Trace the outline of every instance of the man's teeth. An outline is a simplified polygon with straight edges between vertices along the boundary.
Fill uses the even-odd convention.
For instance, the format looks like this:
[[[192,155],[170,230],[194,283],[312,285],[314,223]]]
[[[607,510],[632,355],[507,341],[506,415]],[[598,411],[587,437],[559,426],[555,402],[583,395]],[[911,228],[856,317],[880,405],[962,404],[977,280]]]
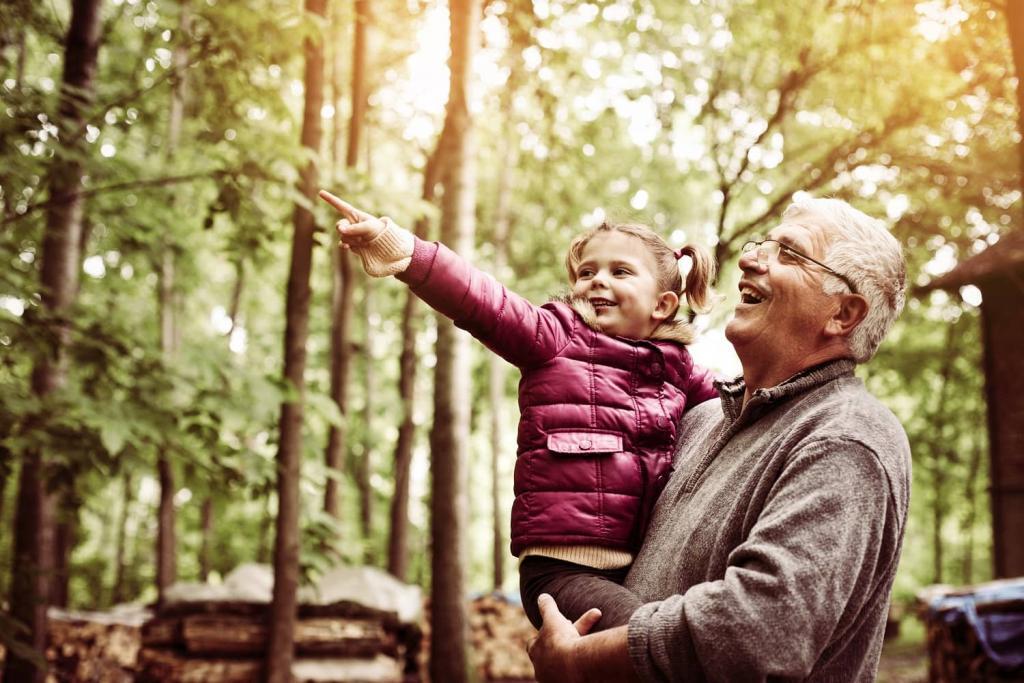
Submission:
[[[744,286],[740,288],[741,296],[741,302],[747,304],[753,304],[762,303],[766,298],[749,286]]]

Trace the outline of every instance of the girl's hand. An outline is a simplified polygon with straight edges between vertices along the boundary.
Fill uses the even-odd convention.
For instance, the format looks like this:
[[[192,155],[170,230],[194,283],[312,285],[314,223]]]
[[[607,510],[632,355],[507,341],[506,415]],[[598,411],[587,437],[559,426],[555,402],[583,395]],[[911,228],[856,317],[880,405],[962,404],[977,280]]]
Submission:
[[[380,234],[385,228],[385,222],[374,216],[358,209],[325,190],[320,190],[319,196],[338,211],[344,217],[335,224],[343,248],[358,248],[367,244]]]

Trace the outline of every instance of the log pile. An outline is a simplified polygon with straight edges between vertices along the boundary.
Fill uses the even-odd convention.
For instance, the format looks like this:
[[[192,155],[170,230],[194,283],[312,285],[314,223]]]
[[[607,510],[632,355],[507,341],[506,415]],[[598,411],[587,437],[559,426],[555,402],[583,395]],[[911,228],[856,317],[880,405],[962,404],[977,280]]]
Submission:
[[[499,595],[490,594],[475,598],[469,603],[470,654],[470,665],[475,669],[477,680],[492,683],[526,683],[535,681],[533,667],[527,654],[527,646],[536,634],[519,603],[510,601]],[[428,660],[430,649],[430,601],[425,599],[422,636],[423,642],[420,657],[420,666],[425,682],[428,677]]]
[[[103,681],[107,683],[131,683],[134,679],[134,672],[140,646],[140,628],[148,613],[141,608],[116,612],[81,612],[50,608],[48,612],[48,637],[46,653],[48,672],[47,681]],[[0,668],[6,654],[0,645]]]
[[[139,649],[139,624],[92,618],[86,614],[79,615],[50,610],[48,625],[49,646],[47,650],[47,659],[51,668],[51,673],[58,681],[104,681],[112,683],[131,683]]]
[[[1024,681],[1024,666],[1009,668],[1000,666],[987,654],[967,616],[954,602],[937,602],[937,598],[950,598],[973,595],[976,590],[1008,584],[1004,581],[958,589],[946,586],[925,588],[918,596],[918,611],[926,626],[930,683],[957,683],[963,681]],[[978,619],[982,621],[992,616],[1001,621],[1013,620],[1024,624],[1024,601],[1015,599],[976,602],[975,608]]]
[[[508,683],[534,680],[534,670],[527,653],[527,646],[537,633],[527,618],[521,606],[494,595],[485,595],[474,600],[471,604],[470,619],[472,657],[483,681]]]
[[[258,680],[262,677],[263,657],[267,651],[269,606],[261,602],[198,601],[172,603],[158,610],[154,618],[143,625],[137,679],[140,683],[208,681],[231,683]],[[300,605],[295,632],[295,662],[292,672],[296,681],[351,681],[397,683],[417,675],[419,627],[398,621],[397,615],[348,601],[322,605]]]

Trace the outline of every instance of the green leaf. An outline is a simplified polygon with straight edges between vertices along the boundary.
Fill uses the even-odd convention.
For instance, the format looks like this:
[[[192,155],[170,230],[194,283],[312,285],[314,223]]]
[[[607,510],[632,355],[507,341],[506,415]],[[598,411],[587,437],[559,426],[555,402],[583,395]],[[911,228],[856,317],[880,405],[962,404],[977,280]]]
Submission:
[[[106,422],[100,426],[100,437],[103,445],[111,455],[116,455],[120,453],[124,447],[127,440],[131,433],[129,429],[121,422]]]

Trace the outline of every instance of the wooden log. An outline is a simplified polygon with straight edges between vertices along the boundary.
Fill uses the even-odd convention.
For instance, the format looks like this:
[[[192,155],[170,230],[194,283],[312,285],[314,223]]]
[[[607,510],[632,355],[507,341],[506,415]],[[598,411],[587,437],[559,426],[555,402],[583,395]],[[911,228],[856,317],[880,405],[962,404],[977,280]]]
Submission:
[[[387,632],[380,623],[367,620],[317,619],[301,619],[296,622],[295,649],[298,656],[370,657],[380,653],[398,656],[398,645],[395,634]],[[267,645],[268,629],[262,620],[237,616],[218,616],[201,614],[182,618],[180,641],[186,651],[193,655],[234,656],[257,655],[264,653]]]
[[[206,600],[202,601],[186,601],[170,603],[159,606],[155,614],[161,618],[182,617],[199,614],[246,616],[267,618],[269,614],[269,607],[267,603],[240,601],[227,601]],[[332,603],[319,605],[313,604],[300,604],[298,608],[298,618],[327,618],[376,619],[389,626],[396,626],[400,623],[396,612],[380,610],[350,601],[340,601]]]
[[[111,621],[98,621],[61,612],[52,614],[48,624],[48,644],[46,655],[56,681],[100,680],[114,683],[127,683],[131,681],[139,650],[139,626]]]
[[[181,642],[181,619],[176,617],[163,618],[158,616],[145,622],[141,628],[141,641],[143,647],[171,647]]]
[[[261,659],[215,659],[189,658],[173,650],[153,649],[142,649],[139,658],[139,669],[136,679],[136,683],[205,683],[215,681],[219,683],[249,683],[262,679],[263,663]]]
[[[173,650],[145,649],[140,655],[140,666],[136,681],[140,683],[245,683],[261,680],[263,672],[263,661],[258,658],[241,659],[189,657]],[[292,671],[293,680],[298,683],[402,683],[402,668],[398,660],[380,654],[371,658],[298,658],[293,662]]]

